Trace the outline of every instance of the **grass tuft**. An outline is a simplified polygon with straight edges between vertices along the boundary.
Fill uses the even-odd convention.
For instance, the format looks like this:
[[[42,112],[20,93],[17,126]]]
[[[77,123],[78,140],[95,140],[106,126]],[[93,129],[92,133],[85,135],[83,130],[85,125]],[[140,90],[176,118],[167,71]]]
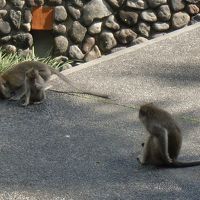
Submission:
[[[4,52],[2,48],[0,48],[0,74],[11,68],[14,65],[24,61],[39,61],[49,65],[50,66],[54,68],[59,70],[60,71],[63,67],[66,62],[60,61],[57,60],[59,59],[53,58],[50,56],[44,58],[36,57],[34,53],[34,48],[31,55],[23,56],[21,56],[16,53],[9,53],[9,54]],[[67,61],[67,63],[71,63],[71,61]]]

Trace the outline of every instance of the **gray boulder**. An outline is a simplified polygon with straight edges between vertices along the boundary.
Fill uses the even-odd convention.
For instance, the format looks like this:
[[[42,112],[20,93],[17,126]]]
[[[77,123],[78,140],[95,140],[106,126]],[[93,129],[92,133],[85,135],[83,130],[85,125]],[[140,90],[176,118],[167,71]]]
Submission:
[[[138,14],[137,12],[129,11],[122,10],[119,12],[119,16],[120,18],[126,25],[131,26],[135,25],[137,23],[138,19]]]
[[[70,45],[69,52],[69,56],[74,59],[82,60],[84,57],[84,55],[80,49],[77,45],[72,45],[71,47]]]
[[[54,17],[56,21],[61,22],[66,20],[67,18],[67,14],[66,10],[64,6],[56,6],[54,9]]]
[[[146,10],[141,13],[141,18],[145,21],[149,22],[153,22],[157,21],[157,17],[154,11],[150,9]]]
[[[117,22],[114,15],[110,15],[106,20],[105,22],[105,26],[110,29],[115,30],[119,30],[120,28],[120,26]]]
[[[84,38],[87,31],[87,29],[82,25],[81,25],[79,21],[74,21],[70,30],[70,34],[69,32],[71,38],[75,43],[79,43],[83,41]]]
[[[142,36],[149,37],[150,32],[151,28],[151,27],[148,23],[144,22],[142,22],[138,24],[138,30],[139,32]]]
[[[31,34],[29,33],[20,33],[16,35],[15,34],[12,38],[13,42],[13,44],[19,48],[26,49],[32,46],[33,44],[33,38]]]
[[[187,13],[183,12],[177,12],[179,13],[175,13],[172,17],[172,26],[176,29],[182,28],[183,27],[187,25],[188,25],[189,21],[190,21],[190,17]]]
[[[124,29],[126,28],[122,29],[116,32],[115,35],[116,38],[119,43],[123,44],[127,44],[131,43],[135,38],[136,40],[137,34],[135,32],[130,29]]]
[[[97,34],[101,32],[102,28],[102,22],[93,22],[91,26],[88,28],[88,32],[93,35],[93,34]]]
[[[169,23],[163,22],[157,22],[153,24],[153,29],[156,31],[164,31],[168,30],[170,26],[169,27]]]
[[[0,9],[4,8],[6,4],[6,0],[0,0]]]
[[[83,11],[82,18],[84,22],[84,24],[89,25],[93,22],[94,19],[101,19],[112,14],[109,5],[103,0],[91,0],[83,7]]]
[[[117,42],[112,32],[108,31],[104,31],[100,34],[99,39],[99,47],[103,52],[107,52],[109,51],[117,45]]]
[[[22,15],[21,11],[10,10],[10,18],[12,23],[16,29],[19,29],[21,24],[21,19]]]
[[[0,35],[5,35],[9,34],[11,30],[11,26],[10,26],[9,22],[1,20],[0,21]]]
[[[94,47],[95,43],[95,38],[93,37],[86,37],[86,38],[83,43],[82,51],[85,53],[86,53],[90,52],[93,47]]]
[[[127,0],[126,6],[130,8],[132,8],[136,9],[143,10],[148,8],[147,1],[145,0]]]
[[[62,36],[58,36],[54,38],[54,55],[66,55],[68,47],[68,41],[66,37]]]
[[[171,0],[172,9],[175,11],[179,11],[183,9],[184,9],[185,5],[184,0]]]
[[[147,0],[147,1],[151,8],[154,8],[167,3],[167,0]]]
[[[101,53],[97,45],[95,45],[90,52],[86,54],[86,56],[84,58],[85,61],[87,62],[98,58],[101,57]]]
[[[163,5],[158,8],[158,12],[157,17],[158,15],[159,20],[164,21],[169,21],[171,17],[171,13],[170,9],[168,5]]]

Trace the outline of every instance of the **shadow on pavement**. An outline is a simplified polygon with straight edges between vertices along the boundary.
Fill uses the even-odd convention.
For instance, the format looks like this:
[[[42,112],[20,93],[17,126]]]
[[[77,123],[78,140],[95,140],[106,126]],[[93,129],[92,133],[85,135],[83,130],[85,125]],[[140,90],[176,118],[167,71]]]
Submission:
[[[130,199],[135,197],[140,198],[148,196],[152,199],[158,199],[159,196],[166,197],[178,197],[186,186],[183,181],[191,181],[199,184],[200,180],[196,176],[191,180],[191,176],[199,172],[198,167],[192,169],[193,173],[187,169],[157,169],[153,167],[144,168],[137,163],[136,158],[140,150],[140,146],[145,135],[145,130],[139,122],[137,118],[137,110],[133,110],[119,106],[107,105],[96,100],[90,100],[80,99],[66,95],[55,95],[49,92],[47,101],[43,104],[36,106],[30,106],[26,108],[21,107],[11,102],[1,101],[1,106],[0,121],[1,125],[0,132],[0,187],[2,191],[17,191],[44,192],[50,194],[69,195],[73,199]],[[184,142],[181,158],[193,159],[187,152],[199,147],[200,137],[195,129],[199,124],[194,127],[193,139],[189,137],[192,128],[190,122],[181,121],[181,127],[184,131],[184,139],[189,141]],[[187,113],[181,113],[174,116],[179,119]],[[200,157],[197,152],[194,159]],[[191,148],[191,140],[195,143]]]

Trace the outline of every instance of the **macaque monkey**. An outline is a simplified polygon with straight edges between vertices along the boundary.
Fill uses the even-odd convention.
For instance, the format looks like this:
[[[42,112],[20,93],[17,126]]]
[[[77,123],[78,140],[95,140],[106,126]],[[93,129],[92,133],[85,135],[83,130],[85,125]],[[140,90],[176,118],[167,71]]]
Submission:
[[[12,95],[11,91],[8,85],[4,79],[0,76],[0,98],[3,99],[9,99]]]
[[[180,162],[176,160],[178,156],[181,148],[182,142],[182,134],[177,124],[170,114],[162,109],[158,108],[152,104],[145,104],[140,107],[139,114],[139,118],[147,130],[149,134],[147,141],[144,144],[143,151],[142,155],[137,158],[139,162],[143,165],[152,165],[159,166],[176,168],[185,167],[195,166],[200,165],[200,161],[188,162]]]
[[[14,95],[18,96],[22,95],[23,91],[24,93],[24,88],[23,88],[26,75],[26,72],[31,69],[37,70],[42,79],[46,82],[49,80],[51,75],[55,74],[64,81],[70,85],[78,91],[77,93],[83,94],[87,94],[99,97],[106,98],[110,98],[106,95],[97,93],[89,92],[85,92],[81,90],[74,86],[68,78],[67,78],[61,73],[47,65],[38,61],[26,61],[15,65],[10,69],[3,73],[0,77],[0,97],[3,98],[8,99],[12,97],[15,99]],[[72,92],[65,92],[68,93],[74,93]]]
[[[24,96],[24,100],[25,102],[21,105],[26,106],[30,104],[30,103],[34,104],[38,104],[42,102],[45,98],[46,99],[45,91],[45,87],[46,85],[44,80],[40,75],[38,70],[32,68],[25,73],[25,77],[24,84],[21,89],[21,92],[18,94],[10,98],[12,100],[19,100],[23,98]]]

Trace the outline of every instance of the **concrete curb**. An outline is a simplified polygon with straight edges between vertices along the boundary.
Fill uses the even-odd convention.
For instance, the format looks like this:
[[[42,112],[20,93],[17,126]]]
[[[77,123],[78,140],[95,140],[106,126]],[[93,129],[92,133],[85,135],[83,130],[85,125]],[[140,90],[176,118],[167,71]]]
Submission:
[[[114,53],[110,54],[86,63],[80,65],[63,71],[61,72],[65,75],[71,74],[76,72],[98,64],[109,60],[115,59],[116,57],[120,57],[124,55],[125,54],[136,51],[147,46],[152,45],[161,41],[172,38],[177,36],[188,32],[200,27],[200,23],[195,23],[197,24],[191,25],[186,27],[172,32],[154,39],[152,39],[148,41],[147,42],[132,46]],[[51,79],[52,80],[53,80],[58,76],[53,75]]]

